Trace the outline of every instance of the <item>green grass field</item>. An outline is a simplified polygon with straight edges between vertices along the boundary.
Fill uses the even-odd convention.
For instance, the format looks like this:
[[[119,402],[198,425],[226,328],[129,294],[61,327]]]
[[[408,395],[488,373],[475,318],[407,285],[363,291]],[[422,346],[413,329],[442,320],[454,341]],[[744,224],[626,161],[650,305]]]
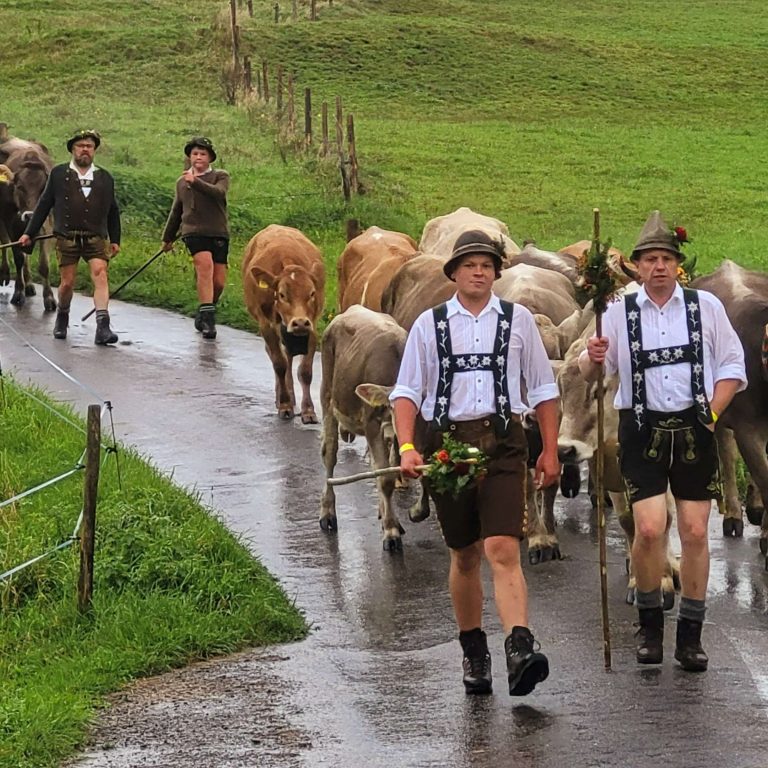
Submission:
[[[82,617],[76,609],[80,550],[75,544],[0,583],[0,766],[7,768],[53,766],[82,743],[85,731],[104,695],[135,679],[243,647],[298,639],[307,631],[302,617],[268,573],[238,540],[194,499],[129,452],[120,451],[120,488],[114,454],[101,466],[92,616]],[[4,499],[73,468],[84,450],[85,435],[46,411],[4,378],[0,402],[0,499]],[[44,553],[71,537],[82,505],[83,472],[0,510],[0,573]],[[79,421],[72,413],[63,411],[70,420]]]
[[[319,21],[307,20],[307,2],[300,3],[300,19],[293,23],[288,2],[281,5],[281,23],[274,24],[273,2],[255,0],[253,20],[240,8],[243,52],[297,74],[297,89],[313,88],[316,126],[320,101],[342,95],[346,109],[355,113],[358,149],[366,195],[345,206],[333,171],[319,173],[316,155],[280,157],[269,106],[249,110],[224,104],[223,70],[229,61],[227,2],[201,0],[193,8],[171,1],[99,4],[90,0],[8,0],[0,10],[0,22],[16,32],[0,41],[5,68],[2,116],[15,134],[43,138],[62,161],[68,131],[86,124],[100,128],[106,140],[98,159],[117,176],[125,211],[125,251],[113,265],[113,286],[156,250],[186,138],[200,131],[214,138],[224,166],[232,172],[232,282],[219,313],[221,322],[253,328],[242,306],[239,262],[243,247],[254,231],[273,221],[299,227],[323,248],[329,273],[328,307],[336,301],[333,266],[343,246],[344,219],[351,217],[418,236],[426,220],[465,204],[505,220],[517,241],[532,237],[543,248],[556,248],[589,235],[594,205],[602,209],[604,234],[628,251],[649,210],[659,206],[673,222],[687,227],[700,267],[707,271],[728,256],[751,268],[764,269],[768,229],[761,208],[765,185],[759,158],[765,155],[768,108],[762,88],[768,57],[768,8],[756,0],[663,2],[651,7],[626,0],[610,3],[552,1],[533,4],[499,0],[335,0],[331,6],[318,0]],[[125,298],[191,313],[195,304],[191,265],[182,247],[125,291]]]

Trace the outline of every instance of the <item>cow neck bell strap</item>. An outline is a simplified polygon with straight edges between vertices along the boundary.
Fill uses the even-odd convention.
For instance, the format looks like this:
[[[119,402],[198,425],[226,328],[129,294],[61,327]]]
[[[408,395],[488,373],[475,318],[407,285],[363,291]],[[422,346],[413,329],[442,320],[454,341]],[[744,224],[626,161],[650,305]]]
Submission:
[[[635,294],[626,295],[625,308],[632,377],[632,408],[638,428],[647,423],[647,397],[645,372],[648,368],[677,363],[689,363],[691,372],[691,390],[697,417],[704,424],[712,423],[713,419],[705,389],[703,373],[704,369],[703,346],[700,305],[697,290],[684,288],[683,293],[688,334],[688,343],[649,350],[643,349],[640,310]]]
[[[432,425],[436,430],[443,431],[448,428],[453,375],[458,372],[491,371],[493,375],[494,389],[494,399],[496,404],[495,429],[498,435],[505,434],[509,426],[512,416],[510,407],[507,372],[507,363],[514,304],[500,299],[502,312],[498,317],[493,352],[453,355],[446,303],[433,308],[433,315],[437,345],[439,371],[433,420]]]

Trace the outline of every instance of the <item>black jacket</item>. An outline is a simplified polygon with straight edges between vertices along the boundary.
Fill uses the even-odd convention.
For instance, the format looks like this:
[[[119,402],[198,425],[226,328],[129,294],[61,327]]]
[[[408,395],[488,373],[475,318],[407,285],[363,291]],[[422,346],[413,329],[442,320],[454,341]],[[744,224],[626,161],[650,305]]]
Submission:
[[[77,172],[71,169],[69,163],[54,166],[42,195],[25,230],[25,234],[31,237],[35,237],[52,208],[54,217],[54,232],[59,235],[68,236],[74,231],[87,232],[104,237],[108,237],[111,243],[119,244],[121,235],[120,211],[114,193],[114,180],[108,172],[100,168],[95,171],[90,195],[86,198],[82,195]]]

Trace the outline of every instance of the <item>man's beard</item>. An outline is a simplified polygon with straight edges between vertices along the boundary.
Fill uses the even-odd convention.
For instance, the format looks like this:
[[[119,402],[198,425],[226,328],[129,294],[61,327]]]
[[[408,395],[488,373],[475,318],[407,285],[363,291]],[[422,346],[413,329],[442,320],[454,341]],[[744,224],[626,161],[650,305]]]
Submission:
[[[92,163],[92,159],[86,155],[81,155],[79,156],[75,156],[74,161],[78,167],[86,169],[90,167]]]

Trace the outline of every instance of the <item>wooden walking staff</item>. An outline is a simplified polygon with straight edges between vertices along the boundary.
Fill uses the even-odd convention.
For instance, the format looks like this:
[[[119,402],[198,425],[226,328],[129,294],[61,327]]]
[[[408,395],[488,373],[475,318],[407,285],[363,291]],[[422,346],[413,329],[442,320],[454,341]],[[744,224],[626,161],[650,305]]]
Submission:
[[[597,403],[597,432],[596,485],[602,619],[604,660],[606,670],[611,670],[611,648],[607,588],[607,547],[606,542],[604,472],[605,441],[604,432],[604,366],[601,366],[598,374],[596,395]],[[586,257],[584,274],[587,292],[592,296],[596,322],[596,335],[599,339],[602,335],[602,316],[606,308],[608,300],[615,290],[614,282],[608,269],[607,258],[609,244],[600,244],[600,212],[596,207],[593,211],[593,238],[591,248]]]

